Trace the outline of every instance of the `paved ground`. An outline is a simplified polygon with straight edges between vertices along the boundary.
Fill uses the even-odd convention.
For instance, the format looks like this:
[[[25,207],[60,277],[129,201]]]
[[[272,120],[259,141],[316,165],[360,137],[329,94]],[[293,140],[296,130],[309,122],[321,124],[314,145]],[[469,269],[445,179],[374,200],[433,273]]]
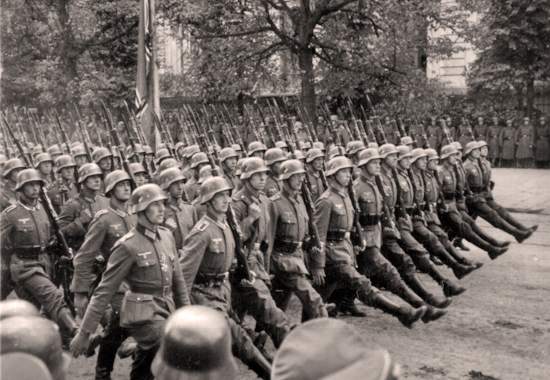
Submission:
[[[431,324],[418,324],[411,330],[402,327],[396,319],[377,310],[361,306],[369,315],[365,318],[342,317],[343,321],[354,325],[366,339],[374,344],[387,348],[395,360],[402,365],[404,379],[479,379],[483,380],[550,379],[550,365],[550,226],[550,170],[494,169],[496,186],[494,191],[495,199],[503,205],[523,212],[515,214],[525,224],[539,224],[539,230],[532,238],[520,245],[514,242],[508,253],[492,262],[484,252],[474,248],[465,255],[486,263],[482,268],[461,281],[469,289],[466,293],[454,299],[447,317]],[[87,359],[79,358],[71,364],[69,379],[92,379],[95,358]],[[117,362],[113,379],[128,378],[130,359]],[[500,239],[510,239],[506,234],[491,227],[483,220],[479,224]],[[299,321],[300,306],[295,298],[290,309],[290,316],[293,321]],[[421,276],[433,292],[441,294],[440,288],[426,276]],[[252,379],[256,377],[241,366],[241,378]],[[448,276],[452,277],[451,271],[443,269]]]

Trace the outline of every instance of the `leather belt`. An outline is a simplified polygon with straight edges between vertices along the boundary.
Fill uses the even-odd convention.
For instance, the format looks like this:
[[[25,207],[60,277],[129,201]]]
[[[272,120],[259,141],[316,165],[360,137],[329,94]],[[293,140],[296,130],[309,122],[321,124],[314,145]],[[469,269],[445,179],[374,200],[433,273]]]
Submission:
[[[296,251],[297,249],[302,248],[302,242],[294,241],[275,240],[274,245],[274,250],[279,252],[288,253],[292,253]]]
[[[359,218],[360,224],[364,226],[368,226],[377,225],[380,221],[381,214],[360,214]]]
[[[475,193],[479,193],[483,192],[483,186],[470,186],[470,190]]]
[[[153,289],[149,287],[144,288],[136,287],[132,287],[131,290],[134,293],[138,293],[147,294],[160,297],[166,297],[171,296],[172,292],[172,290],[171,285],[167,285],[162,287],[162,289]]]
[[[11,254],[16,254],[19,258],[24,259],[30,259],[37,260],[40,254],[46,253],[45,248],[41,246],[29,246],[27,247],[20,247],[12,248],[11,252],[13,253]]]
[[[350,232],[345,230],[329,230],[328,232],[327,230],[327,235],[326,240],[329,241],[336,242],[340,242],[346,239],[350,239]]]
[[[455,195],[454,192],[452,193],[444,193],[444,196],[445,200],[453,200],[455,199]]]
[[[217,287],[221,286],[225,282],[226,282],[229,276],[229,272],[222,273],[198,273],[195,279],[195,285],[203,285],[207,287]]]

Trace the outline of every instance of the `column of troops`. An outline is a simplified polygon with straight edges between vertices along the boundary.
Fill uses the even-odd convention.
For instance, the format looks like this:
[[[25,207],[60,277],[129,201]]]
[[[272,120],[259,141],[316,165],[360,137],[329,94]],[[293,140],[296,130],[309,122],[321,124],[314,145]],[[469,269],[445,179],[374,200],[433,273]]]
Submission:
[[[116,356],[133,358],[130,379],[174,379],[184,373],[217,373],[223,379],[235,374],[233,355],[262,378],[303,378],[304,358],[321,346],[326,334],[333,336],[337,329],[328,327],[332,320],[308,330],[306,321],[346,314],[362,318],[368,314],[360,304],[385,312],[409,329],[417,322],[430,323],[446,316],[454,298],[467,291],[459,280],[482,267],[483,263],[468,258],[466,241],[483,250],[492,261],[508,251],[512,242],[498,240],[476,223],[477,216],[509,234],[520,244],[536,232],[537,226],[524,226],[493,198],[492,166],[516,159],[531,159],[535,150],[537,163],[547,165],[549,131],[542,118],[535,132],[528,119],[517,131],[510,121],[506,127],[483,125],[483,119],[472,129],[466,121],[453,131],[435,117],[425,129],[418,123],[400,127],[389,117],[345,121],[335,115],[320,119],[316,130],[307,119],[301,122],[292,117],[272,117],[261,121],[238,119],[234,127],[214,119],[180,123],[155,149],[132,142],[125,146],[101,147],[110,137],[94,123],[87,128],[94,146],[88,148],[79,132],[64,144],[55,143],[49,133],[47,147],[30,143],[18,150],[13,144],[1,148],[0,235],[2,250],[2,301],[12,293],[36,307],[6,306],[1,310],[20,313],[16,332],[30,331],[38,311],[58,326],[64,347],[74,355],[92,356],[98,347],[95,379],[110,379]],[[302,304],[301,327],[286,314],[293,293]],[[288,335],[293,343],[311,341],[308,350],[284,350]],[[345,340],[341,340],[319,358],[330,373],[331,354]],[[60,231],[73,257],[67,262],[59,252]],[[272,369],[273,355],[263,347],[269,337],[281,358]],[[210,334],[194,335],[192,325],[208,324]],[[29,141],[20,127],[10,140]],[[66,358],[50,368],[58,379]],[[117,124],[123,143],[133,139]],[[438,291],[424,283],[429,279],[439,285]],[[47,337],[35,341],[37,348]],[[354,350],[352,343],[342,351]],[[385,323],[398,328],[389,318]],[[218,352],[231,349],[231,355]]]

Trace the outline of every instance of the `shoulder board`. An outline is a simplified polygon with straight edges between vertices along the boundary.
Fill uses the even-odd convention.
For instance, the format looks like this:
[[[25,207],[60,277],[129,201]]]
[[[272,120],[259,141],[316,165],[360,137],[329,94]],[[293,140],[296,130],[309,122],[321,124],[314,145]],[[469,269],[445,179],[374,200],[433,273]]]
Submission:
[[[158,229],[170,232],[166,227],[159,225],[157,227]]]
[[[56,181],[54,182],[53,182],[49,184],[46,186],[46,190],[49,191],[55,187],[56,187],[57,181]]]
[[[94,215],[94,218],[99,218],[100,216],[105,214],[108,213],[108,209],[103,209],[99,211]]]
[[[318,199],[320,200],[321,199],[328,199],[332,193],[330,190],[326,190]]]
[[[268,198],[272,201],[276,201],[282,199],[282,197],[280,193],[277,193],[277,194],[273,196],[270,198]]]
[[[6,208],[3,212],[7,214],[8,213],[14,210],[17,206],[16,204],[12,204],[12,205]]]
[[[196,229],[201,232],[204,232],[205,230],[210,224],[208,221],[204,220],[197,224]]]
[[[132,231],[129,232],[121,237],[119,240],[117,240],[113,246],[113,249],[117,247],[121,244],[123,243],[130,238],[134,236],[134,232]]]

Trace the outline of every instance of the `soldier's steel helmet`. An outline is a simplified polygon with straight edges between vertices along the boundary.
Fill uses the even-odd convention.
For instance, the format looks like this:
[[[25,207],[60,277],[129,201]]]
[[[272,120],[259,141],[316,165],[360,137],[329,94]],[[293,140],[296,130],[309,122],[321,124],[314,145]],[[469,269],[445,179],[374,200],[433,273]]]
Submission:
[[[195,154],[194,154],[191,159],[190,168],[192,169],[196,168],[199,164],[205,163],[209,163],[208,156],[203,152],[199,152]]]
[[[167,190],[174,182],[179,181],[185,180],[185,177],[182,171],[177,167],[172,167],[163,171],[160,176],[160,185],[163,190]]]
[[[106,196],[109,196],[111,191],[113,190],[117,183],[127,180],[131,180],[130,176],[126,171],[122,170],[114,170],[114,171],[108,174],[105,178],[105,192]]]
[[[303,161],[307,160],[306,159],[306,157],[303,151],[301,150],[295,150],[294,153],[295,159]],[[291,157],[291,155],[288,156]]]
[[[144,167],[141,163],[131,163],[130,165],[130,169],[133,175],[140,173],[142,173],[146,174],[147,172]]]
[[[460,142],[456,141],[454,141],[450,143],[455,146],[457,150],[462,151],[463,149],[463,148]]]
[[[62,152],[58,144],[55,144],[47,148],[47,152],[51,155],[58,155],[62,154]]]
[[[9,353],[18,352],[26,353],[37,357],[43,361],[50,371],[54,379],[65,379],[65,375],[70,361],[70,356],[63,352],[61,338],[57,325],[48,319],[37,316],[16,316],[2,320],[2,328],[0,331],[1,340],[0,347],[0,352],[2,356]]]
[[[92,154],[92,159],[94,163],[98,164],[101,159],[108,157],[112,157],[113,155],[109,150],[109,149],[104,147],[100,147],[95,149]]]
[[[84,146],[80,145],[77,145],[79,146],[75,146],[72,150],[72,154],[74,158],[75,157],[83,155],[87,155],[86,151]]]
[[[401,160],[407,157],[412,157],[412,155],[409,147],[405,145],[401,145],[396,148],[396,149],[398,153],[398,160]]]
[[[265,152],[264,159],[266,163],[266,165],[270,166],[277,162],[283,161],[287,159],[286,153],[281,149],[279,148],[270,148]]]
[[[157,169],[158,173],[162,173],[163,171],[169,169],[169,168],[178,167],[179,169],[179,163],[175,158],[169,157],[171,158],[167,158],[161,162]]]
[[[284,141],[277,141],[275,144],[275,148],[279,148],[280,149],[284,148],[288,148],[288,146],[286,142]]]
[[[375,142],[369,142],[368,147],[368,148],[372,148],[379,149],[379,145]]]
[[[199,177],[197,181],[198,184],[202,184],[205,180],[212,177],[213,176],[212,172],[213,170],[210,164],[209,164],[202,167],[199,172]],[[218,166],[216,166],[216,171],[217,169],[219,174],[221,171]]]
[[[441,148],[440,156],[442,160],[448,158],[449,156],[454,154],[458,154],[459,152],[454,144],[448,144],[450,145],[446,145]]]
[[[398,154],[398,152],[394,144],[383,144],[379,149],[379,154],[382,159],[386,158],[388,155],[393,154]]]
[[[192,145],[190,146],[189,146],[187,151],[186,154],[186,158],[188,159],[194,155],[196,153],[200,152],[200,149],[198,145]]]
[[[41,163],[46,162],[51,162],[53,165],[53,160],[50,154],[48,153],[41,153],[37,155],[34,161],[34,167],[37,168]]]
[[[325,147],[323,142],[318,141],[313,143],[313,148],[317,148],[322,150],[323,152],[325,151]]]
[[[398,380],[400,373],[400,366],[393,362],[387,350],[376,346],[364,340],[354,327],[339,320],[327,318],[320,318],[305,322],[290,332],[278,349],[272,365],[271,380],[338,380],[342,379],[351,380]]]
[[[158,166],[159,162],[166,158],[171,157],[171,155],[167,148],[163,148],[158,150],[157,151],[155,157],[155,162]]]
[[[377,148],[367,148],[360,152],[358,156],[358,162],[357,166],[362,166],[368,164],[371,160],[380,159],[382,158],[380,156]]]
[[[311,148],[306,154],[306,163],[310,163],[317,158],[322,157],[324,158],[324,153],[321,149],[317,148]]]
[[[237,152],[231,147],[226,147],[221,150],[219,154],[220,162],[223,163],[226,159],[234,157],[235,158],[239,157],[238,156]]]
[[[39,312],[37,308],[29,302],[24,300],[18,299],[9,299],[4,301],[0,302],[0,321],[7,318],[18,316],[39,316]]]
[[[349,141],[346,148],[347,154],[352,155],[360,151],[361,150],[366,148],[363,142],[361,141]]]
[[[201,204],[204,204],[213,198],[216,194],[227,190],[231,191],[232,189],[231,185],[227,181],[224,177],[215,176],[217,177],[212,177],[207,179],[201,184],[200,191],[201,196],[200,201]]]
[[[250,155],[257,151],[264,151],[264,153],[267,149],[266,146],[262,143],[258,141],[254,141],[250,143],[248,147],[248,154]]]
[[[95,163],[86,163],[79,168],[78,173],[79,176],[78,183],[83,183],[88,177],[98,175],[103,176],[103,174],[100,167]]]
[[[401,138],[401,143],[404,145],[410,145],[414,143],[413,139],[409,136],[405,136]]]
[[[336,157],[344,155],[343,154],[343,153],[339,146],[335,145],[333,145],[329,150],[328,159],[330,160]]]
[[[428,161],[434,160],[438,160],[439,158],[435,149],[431,149],[431,148],[429,149],[425,149],[426,155],[427,153]]]
[[[250,178],[253,174],[261,172],[268,172],[269,170],[265,163],[261,158],[257,157],[251,157],[243,160],[241,165],[241,169],[240,180]]]
[[[17,191],[21,190],[23,186],[27,183],[34,182],[40,182],[42,187],[43,186],[45,185],[45,181],[41,178],[40,173],[35,169],[24,169],[17,175],[17,179],[15,189]]]
[[[73,157],[69,155],[61,155],[56,159],[55,164],[55,168],[58,173],[64,168],[71,167],[76,167],[76,165],[75,161]]]
[[[306,171],[304,167],[304,164],[299,160],[295,159],[291,159],[284,162],[281,166],[281,174],[279,175],[279,179],[281,180],[285,180],[296,174],[306,173]]]
[[[479,146],[477,142],[476,141],[472,141],[468,143],[467,143],[465,148],[464,149],[464,155],[467,156],[471,151],[475,149],[479,149]]]
[[[131,202],[134,206],[134,213],[140,212],[144,210],[152,203],[158,201],[163,201],[167,199],[167,198],[162,189],[158,185],[154,184],[145,184],[134,190],[132,194]]]
[[[423,157],[428,157],[428,155],[424,149],[422,148],[415,148],[417,149],[413,149],[411,153],[412,155],[411,159],[411,163],[413,163],[417,160]]]
[[[483,140],[480,140],[476,143],[478,143],[478,148],[480,148],[484,146],[488,146],[487,142]]]
[[[13,158],[9,160],[4,164],[4,168],[3,177],[7,178],[12,170],[19,169],[25,169],[26,167],[25,163],[21,159],[17,158]]]
[[[238,372],[237,366],[231,351],[231,335],[229,326],[221,314],[212,308],[196,305],[179,309],[173,313],[167,321],[164,330],[159,349],[152,363],[151,370],[156,379],[185,380],[217,380],[234,379]]]
[[[345,169],[353,169],[354,167],[353,163],[346,157],[340,156],[332,159],[328,161],[327,165],[326,176],[331,176],[335,174],[340,170]]]
[[[0,378],[3,380],[54,380],[50,371],[44,362],[36,356],[21,352],[10,352],[12,353],[7,353],[0,356],[0,360],[3,364],[0,368]]]

